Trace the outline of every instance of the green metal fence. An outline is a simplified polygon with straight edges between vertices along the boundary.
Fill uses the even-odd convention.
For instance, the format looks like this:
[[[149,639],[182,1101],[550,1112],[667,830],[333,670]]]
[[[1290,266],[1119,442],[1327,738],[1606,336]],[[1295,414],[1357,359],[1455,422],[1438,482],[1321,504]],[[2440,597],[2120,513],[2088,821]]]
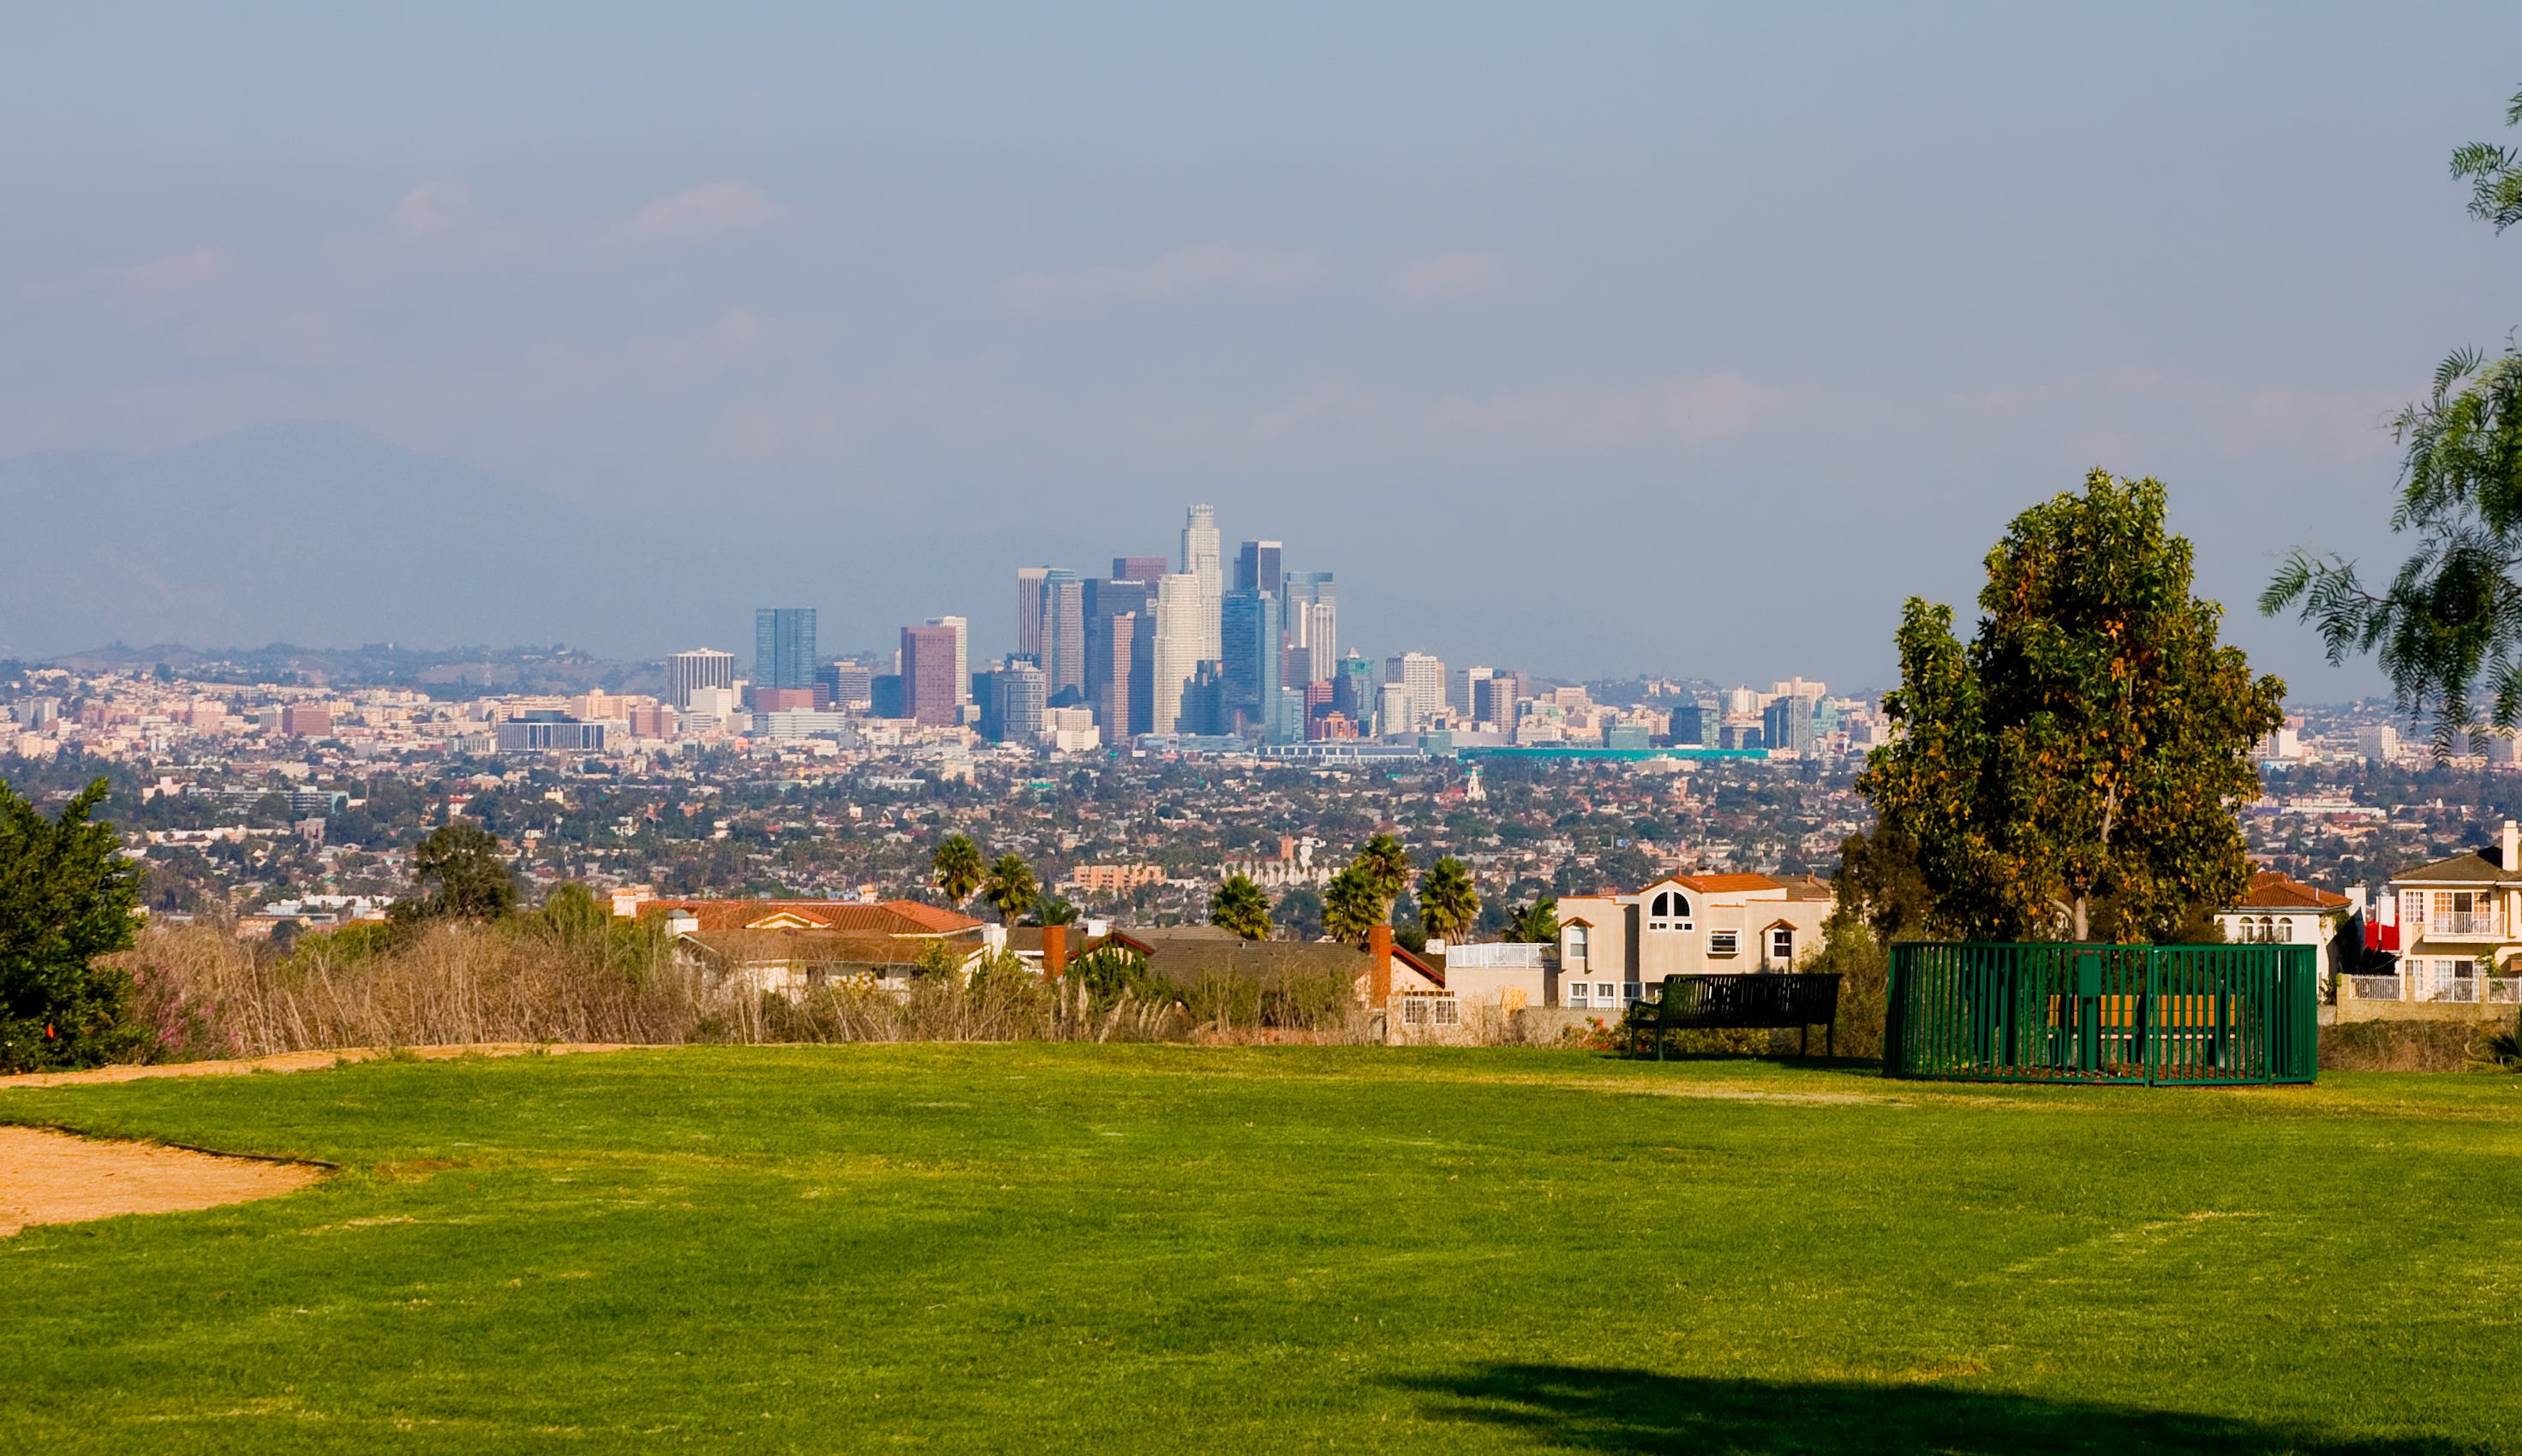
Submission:
[[[2318,978],[2312,946],[2277,944],[2143,946],[2067,943],[1902,943],[1892,945],[1885,1045],[1887,1075],[1930,1078],[2199,1085],[2311,1082],[2315,1076]]]

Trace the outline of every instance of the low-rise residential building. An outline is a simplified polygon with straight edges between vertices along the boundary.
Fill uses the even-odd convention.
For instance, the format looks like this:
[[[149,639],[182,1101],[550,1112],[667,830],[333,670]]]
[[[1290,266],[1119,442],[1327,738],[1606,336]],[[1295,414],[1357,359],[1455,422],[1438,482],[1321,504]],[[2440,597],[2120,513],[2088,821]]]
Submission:
[[[2498,843],[2424,864],[2393,876],[2387,891],[2395,908],[2399,957],[2396,976],[2351,975],[2343,979],[2338,1000],[2339,1020],[2509,1016],[2522,997],[2522,935],[2516,933],[2522,910],[2522,828],[2505,820]]]
[[[1551,1005],[1617,1013],[1640,998],[1645,985],[1666,976],[1791,971],[1817,950],[1833,897],[1828,884],[1812,877],[1786,882],[1757,873],[1664,877],[1632,893],[1563,897],[1559,902],[1559,969],[1549,988]]]
[[[2302,884],[2277,871],[2256,872],[2247,890],[2231,905],[2218,909],[2215,918],[2226,941],[2237,943],[2312,944],[2319,950],[2319,964],[2324,975],[2354,973],[2361,946],[2360,922],[2364,893],[2360,886],[2352,893],[2340,893]]]

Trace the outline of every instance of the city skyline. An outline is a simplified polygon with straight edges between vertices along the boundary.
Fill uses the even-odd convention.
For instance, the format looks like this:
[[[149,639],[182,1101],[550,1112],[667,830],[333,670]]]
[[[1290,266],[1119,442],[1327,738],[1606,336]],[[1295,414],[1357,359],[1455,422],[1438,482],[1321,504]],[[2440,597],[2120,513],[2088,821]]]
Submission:
[[[927,13],[896,18],[871,51],[835,16],[727,24],[688,16],[605,31],[519,14],[379,41],[374,19],[178,18],[135,30],[76,9],[27,17],[0,65],[14,366],[0,385],[0,507],[61,552],[0,586],[0,645],[37,657],[107,642],[579,642],[627,658],[728,639],[759,601],[819,601],[827,641],[871,645],[903,620],[983,612],[1021,561],[1094,566],[1103,521],[1147,523],[1121,550],[1167,547],[1180,501],[1212,501],[1228,535],[1315,540],[1309,561],[1371,587],[1341,604],[1360,639],[1493,655],[1566,675],[1694,669],[1732,677],[1792,657],[1834,680],[1888,682],[1900,600],[1969,601],[1985,542],[2091,466],[2162,478],[2238,644],[2317,698],[2369,691],[2370,665],[2329,670],[2312,634],[2248,610],[2285,548],[2380,552],[2397,459],[2384,424],[2453,344],[2496,345],[2512,270],[2441,163],[2451,146],[2496,135],[2521,15],[2482,4],[2443,12],[2470,44],[2439,56],[2418,27],[2253,8],[1797,16],[1613,6],[1594,24],[1497,12],[1429,26],[1347,16],[1327,48],[1315,20],[1265,13],[1147,23],[1092,7],[968,28]],[[431,596],[355,567],[375,540],[415,543],[462,589]],[[294,421],[399,443],[432,466],[270,438]],[[310,544],[278,582],[232,569],[284,535]],[[608,589],[626,565],[652,582],[635,602]]]

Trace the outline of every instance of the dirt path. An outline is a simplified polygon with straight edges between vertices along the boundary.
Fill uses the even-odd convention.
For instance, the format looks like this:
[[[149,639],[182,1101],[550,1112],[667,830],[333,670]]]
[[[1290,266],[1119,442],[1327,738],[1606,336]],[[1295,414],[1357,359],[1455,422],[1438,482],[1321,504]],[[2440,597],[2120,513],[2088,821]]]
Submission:
[[[630,1044],[592,1043],[480,1043],[400,1048],[356,1048],[290,1053],[252,1059],[183,1063],[144,1066],[116,1066],[87,1070],[0,1076],[0,1092],[13,1087],[46,1087],[159,1077],[231,1075],[261,1071],[289,1072],[325,1069],[341,1065],[410,1055],[425,1060],[448,1060],[469,1056],[508,1057],[537,1054],[559,1055],[629,1050]]]
[[[199,1209],[278,1196],[310,1185],[325,1174],[319,1166],[213,1155],[142,1143],[98,1141],[42,1129],[0,1126],[0,1237],[15,1236],[23,1226],[90,1220],[123,1214]]]

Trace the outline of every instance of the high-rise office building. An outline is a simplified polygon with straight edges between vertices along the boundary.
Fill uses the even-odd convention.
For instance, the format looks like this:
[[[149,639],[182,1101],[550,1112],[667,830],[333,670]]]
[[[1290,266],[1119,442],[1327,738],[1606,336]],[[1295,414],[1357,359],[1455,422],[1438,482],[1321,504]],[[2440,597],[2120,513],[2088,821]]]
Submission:
[[[1044,670],[1025,659],[1011,656],[1003,666],[982,676],[989,689],[983,701],[982,735],[994,742],[1031,745],[1040,737],[1045,723],[1046,686]]]
[[[1159,556],[1126,556],[1113,558],[1111,578],[1115,580],[1132,580],[1145,583],[1152,589],[1155,582],[1170,569],[1167,558]]]
[[[867,667],[855,661],[839,660],[824,664],[817,672],[817,698],[818,705],[838,711],[864,711],[870,705],[872,671]]]
[[[1086,685],[1086,630],[1083,590],[1084,583],[1075,572],[1052,569],[1044,578],[1039,663],[1043,667],[1050,694],[1054,697],[1067,689],[1076,689],[1082,694]]]
[[[1313,680],[1328,680],[1339,660],[1336,625],[1337,594],[1332,572],[1283,572],[1283,613],[1285,635],[1290,648],[1305,648]]]
[[[1763,709],[1761,737],[1763,746],[1772,751],[1791,751],[1800,757],[1810,757],[1816,749],[1815,698],[1799,694],[1789,694],[1772,699]]]
[[[1016,572],[1016,654],[1040,663],[1042,657],[1043,584],[1051,569],[1045,567],[1020,567]]]
[[[754,683],[755,687],[812,689],[819,661],[816,649],[817,612],[814,608],[758,608]]]
[[[1417,715],[1416,705],[1408,685],[1399,681],[1387,681],[1379,686],[1376,718],[1376,732],[1378,737],[1394,738],[1414,731]]]
[[[1277,596],[1267,591],[1239,588],[1227,594],[1222,603],[1222,644],[1221,670],[1224,728],[1272,736],[1280,710],[1281,637]]]
[[[1144,624],[1151,620],[1152,587],[1149,582],[1133,579],[1089,579],[1083,583],[1086,630],[1084,690],[1089,705],[1100,710],[1118,683],[1124,704],[1132,661],[1128,649],[1144,643]],[[1117,642],[1122,650],[1116,655],[1106,622],[1121,614],[1132,614],[1138,619]],[[1127,732],[1127,719],[1106,719],[1101,723],[1107,741],[1115,741]]]
[[[957,679],[957,633],[944,625],[904,626],[901,633],[901,677],[902,714],[924,726],[951,726],[959,721],[960,686]]]
[[[1493,676],[1492,670],[1482,665],[1454,670],[1449,676],[1447,702],[1454,711],[1463,718],[1476,721],[1480,718],[1475,709],[1478,688]]]
[[[941,626],[951,629],[955,635],[955,670],[958,705],[971,702],[969,668],[969,636],[967,619],[958,615],[929,617],[925,624],[929,626]]]
[[[1360,656],[1352,653],[1337,662],[1331,675],[1333,707],[1355,723],[1366,724],[1373,720],[1378,705],[1372,665]]]
[[[1513,731],[1516,722],[1515,705],[1518,694],[1519,674],[1492,672],[1488,677],[1474,680],[1471,686],[1471,706],[1470,716],[1476,722],[1491,724],[1499,731]]]
[[[1408,691],[1411,705],[1407,720],[1397,724],[1386,721],[1382,728],[1386,734],[1414,730],[1424,720],[1442,712],[1447,705],[1447,674],[1442,660],[1430,655],[1413,652],[1387,658],[1385,669],[1385,683],[1400,683]]]
[[[1164,574],[1158,580],[1152,645],[1148,733],[1165,734],[1176,732],[1183,710],[1183,697],[1200,662],[1204,610],[1199,579],[1190,572]]]
[[[1213,506],[1202,504],[1190,507],[1182,536],[1182,571],[1197,580],[1200,617],[1197,626],[1197,660],[1214,660],[1220,656],[1221,610],[1224,587],[1221,558],[1221,542]]]
[[[690,707],[692,691],[705,688],[733,689],[735,657],[731,654],[714,650],[697,650],[671,655],[666,660],[668,702],[679,710]]]
[[[1266,591],[1275,597],[1282,596],[1282,568],[1283,542],[1248,540],[1242,543],[1237,562],[1235,589]]]
[[[1097,662],[1101,676],[1089,692],[1089,701],[1109,742],[1116,742],[1137,732],[1146,731],[1133,708],[1134,685],[1147,680],[1148,674],[1141,664],[1148,650],[1141,625],[1150,619],[1138,612],[1120,612],[1095,619],[1091,658]]]

